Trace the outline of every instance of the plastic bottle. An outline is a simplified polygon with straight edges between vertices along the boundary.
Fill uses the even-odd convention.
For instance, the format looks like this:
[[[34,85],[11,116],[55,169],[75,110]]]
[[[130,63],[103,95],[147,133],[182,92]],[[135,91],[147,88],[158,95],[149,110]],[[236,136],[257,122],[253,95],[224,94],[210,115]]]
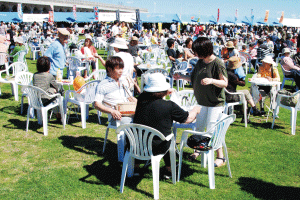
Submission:
[[[56,78],[57,82],[62,82],[62,74],[60,69],[57,70],[57,74]]]

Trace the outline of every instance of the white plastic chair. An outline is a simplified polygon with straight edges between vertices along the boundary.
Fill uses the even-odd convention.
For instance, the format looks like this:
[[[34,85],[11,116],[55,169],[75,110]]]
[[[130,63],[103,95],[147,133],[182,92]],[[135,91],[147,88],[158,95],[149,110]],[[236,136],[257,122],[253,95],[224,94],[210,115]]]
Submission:
[[[185,75],[189,72],[186,70],[188,69],[188,65],[189,66],[187,61],[182,61],[184,62],[179,63],[177,67],[178,70],[176,70],[172,73],[174,74],[177,73]],[[185,81],[183,80],[178,80],[180,79],[176,80],[177,90],[178,92],[180,88],[182,85],[183,91],[184,89]]]
[[[4,65],[5,67],[5,71],[7,69],[8,65],[8,57],[9,57],[7,53],[0,53],[0,66]]]
[[[30,59],[33,58],[31,59],[36,60],[36,56],[38,53],[38,52],[42,51],[40,50],[40,46],[35,46],[32,44],[30,44],[31,54],[30,55]]]
[[[240,51],[239,54],[241,58],[242,63],[243,63],[244,66],[245,64],[245,71],[246,75],[251,72],[251,57],[249,53],[243,52]],[[243,58],[246,60],[242,60]]]
[[[96,80],[98,80],[102,81],[107,75],[106,70],[102,69],[98,70],[97,70],[93,72],[93,73],[88,76],[90,77],[85,78],[85,80],[86,82],[93,78]]]
[[[20,62],[15,62],[8,66],[8,68],[4,71],[0,71],[0,83],[7,83],[11,84],[12,91],[12,95],[14,95],[15,99],[15,101],[18,101],[18,86],[15,80],[16,75],[21,72],[25,72],[29,70],[28,69],[26,65],[24,63]],[[6,78],[2,78],[2,74],[5,73],[6,73]]]
[[[291,83],[292,86],[294,82],[294,79],[292,78],[287,77],[286,75],[287,71],[289,73],[291,72],[286,70],[282,67],[281,63],[279,63],[281,67],[283,75],[283,81],[282,79],[281,89],[283,89],[285,84],[285,81],[288,80],[292,81],[292,85]]]
[[[275,122],[275,120],[278,115],[279,111],[279,107],[281,107],[287,109],[291,111],[290,121],[291,127],[291,134],[294,135],[295,135],[296,126],[297,114],[297,113],[300,109],[300,96],[299,96],[297,104],[296,103],[295,107],[291,107],[281,104],[281,101],[283,97],[288,97],[292,98],[297,95],[300,94],[300,90],[296,92],[291,96],[284,95],[282,94],[278,94],[276,100],[276,105],[275,110],[273,116],[272,128],[271,126],[272,130],[273,129]]]
[[[95,101],[94,100],[96,93],[96,88],[100,82],[99,80],[95,80],[87,83],[80,88],[77,92],[73,90],[67,90],[65,96],[64,102],[64,106],[65,112],[64,112],[66,123],[68,122],[67,110],[67,106],[68,102],[75,104],[79,106],[80,106],[81,114],[82,128],[85,129],[86,127],[86,119],[88,119],[89,108],[89,104],[91,104]],[[85,91],[85,93],[81,97],[80,92]]]
[[[247,103],[244,93],[239,92],[235,92],[235,93],[227,91],[227,89],[225,89],[225,91],[227,94],[234,95],[239,95],[240,97],[240,101],[236,102],[225,103],[225,108],[224,113],[229,115],[232,114],[233,114],[235,104],[236,105],[243,105],[243,111],[244,115],[245,127],[247,127]]]
[[[13,54],[13,57],[18,56],[18,58],[17,62],[21,62],[26,64],[27,66],[27,62],[25,57],[27,53],[26,51],[21,51],[17,52],[14,56]]]
[[[181,90],[183,91],[175,92],[171,95],[170,100],[174,102],[180,106],[182,108],[187,111],[189,111],[194,106],[198,104],[194,95],[194,91],[192,90]],[[187,124],[181,124],[177,122],[174,121],[173,124],[173,133],[176,139],[177,133],[177,128],[182,128],[186,129],[189,128],[195,131],[196,129],[195,122],[194,122]]]
[[[27,114],[26,131],[28,131],[29,125],[30,111],[32,108],[37,110],[39,122],[41,116],[42,118],[44,135],[47,136],[48,134],[48,129],[47,125],[48,121],[48,110],[49,110],[55,107],[59,106],[61,115],[62,117],[63,128],[65,128],[65,122],[63,112],[64,112],[63,107],[63,97],[59,94],[49,95],[43,90],[37,87],[28,85],[24,85],[23,87],[26,91],[29,99],[30,101],[30,105],[29,103]],[[52,98],[56,98],[56,100],[44,107],[41,98],[42,95],[45,96]]]
[[[80,72],[88,69],[87,66],[88,65],[89,67],[89,62],[82,61],[78,58],[74,57],[68,57],[67,60],[68,64],[69,62],[68,70],[68,74],[69,76],[67,77],[73,76],[74,79],[75,77],[76,71],[80,71]]]
[[[173,133],[166,137],[159,131],[150,127],[138,124],[125,124],[118,127],[116,133],[125,132],[130,144],[130,149],[126,152],[123,164],[121,181],[120,186],[120,192],[123,193],[126,175],[130,162],[130,168],[134,167],[134,159],[145,160],[151,160],[152,167],[153,183],[154,199],[159,199],[159,171],[160,161],[164,155],[158,155],[154,156],[152,150],[152,143],[153,137],[157,136],[163,141],[171,141],[170,149],[169,150],[171,163],[172,179],[174,185],[176,182],[176,166],[175,145],[175,141]]]
[[[213,126],[211,129],[206,132],[199,132],[187,130],[183,131],[180,146],[179,162],[178,177],[178,183],[180,180],[181,171],[182,163],[183,149],[185,146],[188,147],[187,144],[188,135],[190,134],[199,135],[207,137],[210,137],[211,139],[209,143],[210,150],[205,151],[201,151],[201,164],[205,169],[206,165],[206,163],[208,160],[208,167],[209,185],[210,189],[215,189],[215,185],[214,164],[214,151],[218,149],[223,146],[225,154],[226,162],[230,178],[231,176],[232,178],[230,167],[227,149],[225,141],[225,136],[230,124],[234,122],[236,117],[233,113],[232,115],[227,116],[227,115]]]
[[[17,85],[32,85],[33,75],[33,73],[27,72],[21,72],[16,75],[15,81]],[[28,96],[27,95],[27,90],[26,90],[22,88],[22,92],[21,105],[21,114],[23,114],[23,103],[24,97]],[[30,104],[29,102],[28,104]]]

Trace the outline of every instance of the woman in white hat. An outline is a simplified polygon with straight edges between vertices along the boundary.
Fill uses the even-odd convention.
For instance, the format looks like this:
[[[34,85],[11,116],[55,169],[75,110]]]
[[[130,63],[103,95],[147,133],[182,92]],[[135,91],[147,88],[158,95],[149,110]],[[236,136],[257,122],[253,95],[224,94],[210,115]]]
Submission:
[[[171,128],[174,120],[181,123],[191,123],[196,117],[196,116],[200,111],[200,107],[196,106],[189,112],[185,111],[181,108],[175,103],[171,101],[167,101],[162,98],[171,93],[170,84],[166,82],[166,79],[163,74],[159,73],[153,73],[145,77],[146,86],[144,87],[144,91],[138,98],[136,110],[133,122],[139,124],[145,125],[156,129],[166,136],[171,135]],[[153,143],[153,151],[154,155],[163,154],[169,149],[170,142],[164,142],[157,138],[154,138]],[[171,173],[169,152],[164,156],[164,160],[166,165],[166,174],[168,177]]]
[[[16,45],[13,50],[11,54],[9,54],[13,56],[13,62],[17,62],[18,60],[18,56],[16,54],[21,51],[25,51],[26,49],[24,45],[23,46],[24,41],[23,43],[23,38],[21,37],[17,37],[13,40],[15,41],[15,45]]]
[[[263,60],[262,61],[262,65],[259,67],[257,75],[257,78],[265,78],[270,81],[280,81],[280,78],[278,70],[276,64],[271,56],[265,56]],[[262,111],[264,110],[263,106],[262,101],[264,101],[266,95],[269,94],[269,93],[271,89],[269,86],[259,86],[259,88],[260,92],[263,97],[261,101],[260,100],[261,110]]]

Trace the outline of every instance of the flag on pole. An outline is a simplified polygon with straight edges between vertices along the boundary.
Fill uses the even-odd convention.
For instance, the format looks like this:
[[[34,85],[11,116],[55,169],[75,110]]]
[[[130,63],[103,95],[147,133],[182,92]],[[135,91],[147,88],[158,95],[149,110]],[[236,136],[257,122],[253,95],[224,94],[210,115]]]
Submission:
[[[235,24],[237,22],[238,18],[238,9],[236,9],[235,16]]]
[[[73,14],[75,21],[77,20],[76,9],[76,5],[73,5]]]
[[[218,14],[217,19],[217,23],[219,23],[220,10],[218,7]]]
[[[98,15],[98,7],[94,7],[94,12],[95,20],[98,21],[99,20]]]
[[[22,4],[18,4],[17,10],[18,12],[18,17],[21,19],[23,19],[23,13],[22,8]]]
[[[54,22],[54,11],[49,11],[49,17],[48,22]]]
[[[284,11],[282,11],[282,14],[280,18],[279,23],[282,23],[284,18]]]
[[[269,10],[266,10],[264,21],[265,23],[268,22],[269,12]]]
[[[254,20],[253,9],[251,9],[251,24],[253,24]]]

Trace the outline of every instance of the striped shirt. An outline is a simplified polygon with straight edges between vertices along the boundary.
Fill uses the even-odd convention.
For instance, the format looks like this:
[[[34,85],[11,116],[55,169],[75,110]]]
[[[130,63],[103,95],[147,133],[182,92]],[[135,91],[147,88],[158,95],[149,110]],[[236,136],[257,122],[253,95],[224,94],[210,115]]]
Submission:
[[[107,106],[114,106],[118,104],[118,103],[127,102],[128,95],[123,87],[123,84],[121,80],[119,80],[120,84],[120,85],[113,79],[112,78],[107,76],[103,81],[101,81],[97,87],[96,92],[95,101],[98,102],[102,103]]]
[[[260,45],[257,49],[257,59],[261,60],[264,59],[264,58],[267,54],[271,53],[271,50],[264,44]]]

